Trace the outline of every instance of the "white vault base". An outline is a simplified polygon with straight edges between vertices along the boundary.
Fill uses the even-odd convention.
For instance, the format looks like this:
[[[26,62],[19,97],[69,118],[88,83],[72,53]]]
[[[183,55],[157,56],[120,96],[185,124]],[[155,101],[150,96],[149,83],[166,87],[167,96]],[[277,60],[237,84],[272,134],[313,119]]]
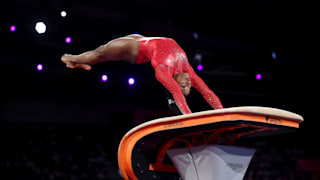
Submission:
[[[167,153],[178,171],[180,175],[183,180],[242,180],[244,176],[250,162],[255,152],[255,149],[234,146],[214,145],[205,145],[189,148],[168,149]]]

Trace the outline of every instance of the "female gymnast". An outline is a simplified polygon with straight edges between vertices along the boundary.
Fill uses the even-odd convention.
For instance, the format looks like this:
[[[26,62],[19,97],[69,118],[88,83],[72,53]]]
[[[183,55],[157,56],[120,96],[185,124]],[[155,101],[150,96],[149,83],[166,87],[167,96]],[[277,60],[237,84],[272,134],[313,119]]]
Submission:
[[[90,70],[92,65],[102,62],[109,61],[118,61],[122,60],[134,64],[138,64],[145,63],[150,61],[154,69],[157,80],[165,86],[172,95],[177,106],[182,114],[186,114],[191,113],[184,96],[189,95],[191,86],[197,89],[212,108],[217,109],[224,108],[220,100],[208,87],[200,77],[196,74],[191,66],[188,62],[186,54],[176,42],[172,38],[154,37],[146,37],[134,34],[112,40],[106,44],[101,46],[94,50],[83,53],[79,55],[72,55],[66,54],[61,57],[62,62],[64,62],[68,68],[81,68],[85,70]]]

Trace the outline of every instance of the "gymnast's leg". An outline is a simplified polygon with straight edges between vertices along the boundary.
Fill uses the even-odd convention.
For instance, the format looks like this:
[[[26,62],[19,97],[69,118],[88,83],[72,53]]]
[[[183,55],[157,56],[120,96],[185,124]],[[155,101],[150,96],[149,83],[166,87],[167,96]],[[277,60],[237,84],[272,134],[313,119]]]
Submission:
[[[138,35],[129,35],[124,37],[123,37],[112,40],[106,44],[99,47],[94,50],[88,51],[78,55],[72,55],[66,54],[61,57],[61,61],[65,63],[67,67],[72,69],[75,68],[81,68],[85,70],[91,70],[91,66],[98,63],[108,61],[118,61],[122,60],[131,63],[135,63],[137,56],[139,52],[139,42],[137,39],[144,36]]]

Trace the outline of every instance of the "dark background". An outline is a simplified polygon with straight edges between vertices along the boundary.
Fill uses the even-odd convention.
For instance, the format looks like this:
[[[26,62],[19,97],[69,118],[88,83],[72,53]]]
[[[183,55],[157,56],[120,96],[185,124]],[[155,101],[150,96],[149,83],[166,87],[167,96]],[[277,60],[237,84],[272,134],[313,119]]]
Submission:
[[[138,33],[146,36],[169,37],[175,39],[185,51],[191,64],[195,69],[199,62],[195,60],[195,54],[202,54],[202,62],[204,70],[197,73],[220,98],[225,107],[248,106],[262,106],[278,108],[294,112],[303,116],[305,120],[298,131],[289,134],[262,138],[250,143],[258,150],[245,179],[302,179],[319,178],[318,173],[297,168],[298,160],[314,160],[319,159],[316,146],[318,142],[318,121],[317,117],[319,94],[318,46],[317,14],[310,3],[281,0],[247,0],[243,1],[229,0],[214,1],[174,0],[116,0],[110,1],[90,0],[36,0],[24,1],[12,0],[1,2],[0,55],[0,80],[1,85],[0,104],[0,138],[1,142],[0,175],[5,179],[117,179],[117,148],[122,137],[129,129],[142,122],[171,115],[167,105],[165,90],[155,79],[154,72],[150,64],[133,65],[123,62],[109,62],[96,65],[90,72],[67,69],[59,59],[64,53],[77,54],[93,49],[115,38],[129,34]],[[193,90],[187,100],[192,111],[196,112],[210,109],[199,93]],[[44,21],[47,26],[47,33],[39,35],[35,32],[34,26],[37,21]],[[135,86],[128,86],[127,81],[132,75],[136,80]],[[109,79],[106,83],[101,81],[101,74],[107,74]],[[65,10],[68,15],[64,18],[60,17],[60,10]],[[36,70],[37,64],[42,64],[44,68],[41,72]],[[70,44],[64,43],[67,36],[73,38]],[[10,32],[10,25],[16,25],[17,31]],[[262,73],[262,80],[256,80],[256,73]],[[276,59],[272,59],[272,52],[276,52]],[[313,167],[319,167],[319,162],[315,161]],[[193,37],[196,32],[199,38]]]

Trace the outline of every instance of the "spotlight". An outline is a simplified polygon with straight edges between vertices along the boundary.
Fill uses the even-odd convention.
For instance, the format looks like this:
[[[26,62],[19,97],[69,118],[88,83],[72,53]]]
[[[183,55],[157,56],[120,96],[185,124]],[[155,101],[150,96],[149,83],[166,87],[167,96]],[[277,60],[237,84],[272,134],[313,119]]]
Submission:
[[[14,25],[10,26],[10,30],[11,32],[15,32],[16,31],[16,27],[17,26]]]
[[[71,37],[67,37],[65,40],[65,41],[67,44],[71,43]]]
[[[37,70],[40,71],[44,70],[43,69],[43,66],[40,64],[37,65]]]
[[[129,78],[128,80],[128,84],[131,85],[131,86],[135,84],[135,79],[133,78]]]
[[[194,60],[200,62],[201,61],[203,56],[201,55],[203,54],[197,53],[194,55]]]
[[[272,51],[272,57],[274,60],[278,57],[277,56],[275,51]]]
[[[66,17],[67,14],[66,11],[61,11],[60,15],[62,16],[60,17]]]
[[[46,32],[46,26],[44,22],[37,22],[35,26],[35,31],[36,29],[37,33],[42,34]]]
[[[194,32],[193,35],[194,39],[197,40],[199,39],[199,36],[197,32]]]
[[[203,69],[203,65],[201,64],[200,63],[197,67],[198,72],[199,71],[202,71]]]
[[[103,74],[101,78],[101,79],[103,82],[107,82],[108,78],[108,76],[104,74]]]
[[[257,74],[256,77],[257,80],[261,80],[262,76],[261,74]]]

